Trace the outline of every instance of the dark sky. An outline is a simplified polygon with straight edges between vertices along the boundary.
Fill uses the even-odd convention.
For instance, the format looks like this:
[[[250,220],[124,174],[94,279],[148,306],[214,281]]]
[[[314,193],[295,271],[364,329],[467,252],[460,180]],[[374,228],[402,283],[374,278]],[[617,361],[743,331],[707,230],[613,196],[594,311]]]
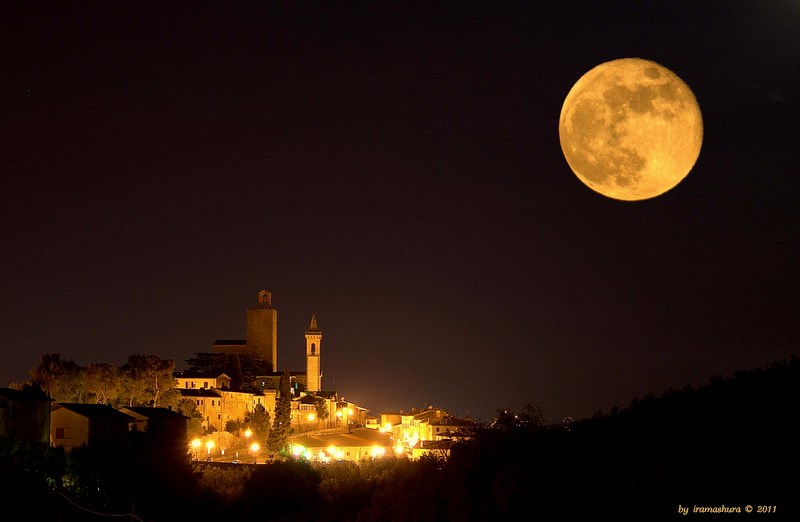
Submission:
[[[800,3],[758,0],[721,2],[549,2],[543,11],[537,2],[8,2],[0,10],[0,79],[2,284],[0,385],[26,380],[42,354],[56,351],[82,365],[93,362],[124,363],[129,354],[148,353],[175,359],[179,370],[194,352],[208,351],[216,339],[244,338],[245,308],[255,306],[259,289],[270,290],[278,316],[278,367],[304,371],[304,333],[313,312],[322,331],[323,384],[376,412],[432,405],[475,418],[491,418],[496,408],[538,403],[553,420],[627,406],[633,398],[776,362],[797,353],[800,336],[800,179]],[[693,171],[676,188],[652,200],[622,203],[588,190],[569,169],[559,145],[558,120],[563,100],[578,77],[602,62],[625,57],[652,59],[673,71],[690,86],[700,103],[705,129],[702,151]]]

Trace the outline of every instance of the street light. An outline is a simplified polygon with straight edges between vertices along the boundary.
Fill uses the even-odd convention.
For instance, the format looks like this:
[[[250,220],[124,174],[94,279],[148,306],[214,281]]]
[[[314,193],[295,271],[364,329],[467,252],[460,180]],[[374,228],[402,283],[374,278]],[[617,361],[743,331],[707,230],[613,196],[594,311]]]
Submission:
[[[201,445],[201,440],[198,438],[196,438],[191,441],[191,446],[193,450],[194,454],[194,460],[197,460],[197,452],[199,448]]]
[[[254,454],[254,458],[256,465],[257,463],[257,456],[260,449],[260,447],[259,443],[255,442],[254,442],[250,445],[250,451]]]
[[[214,449],[215,444],[213,440],[209,440],[206,442],[207,454],[207,460],[210,460],[210,454],[213,447]]]

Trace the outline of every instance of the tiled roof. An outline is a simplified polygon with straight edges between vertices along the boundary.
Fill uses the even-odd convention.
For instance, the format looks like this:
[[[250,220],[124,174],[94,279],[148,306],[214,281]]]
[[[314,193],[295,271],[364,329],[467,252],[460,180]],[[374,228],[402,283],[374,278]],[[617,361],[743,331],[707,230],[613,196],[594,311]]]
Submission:
[[[131,416],[121,412],[108,405],[100,404],[66,403],[56,403],[53,407],[54,411],[60,408],[65,408],[88,418],[105,418],[122,420],[127,421],[131,419]]]
[[[223,376],[229,378],[231,378],[226,374],[219,371],[196,371],[187,370],[179,372],[174,372],[173,375],[176,378],[202,378],[215,379]]]
[[[11,388],[0,388],[0,397],[13,400],[34,400],[51,401],[51,399],[40,390],[19,390]]]
[[[386,446],[390,445],[390,439],[391,435],[382,433],[376,430],[365,428],[354,429],[351,433],[340,433],[310,436],[301,436],[293,438],[292,442],[307,448],[326,448],[332,445],[339,447],[359,447],[377,445],[382,446]]]
[[[169,408],[153,407],[126,407],[126,409],[149,418],[162,417],[160,418],[171,417],[185,417],[185,416]]]
[[[213,390],[204,388],[191,389],[181,388],[177,388],[181,395],[185,397],[222,397],[219,393]]]

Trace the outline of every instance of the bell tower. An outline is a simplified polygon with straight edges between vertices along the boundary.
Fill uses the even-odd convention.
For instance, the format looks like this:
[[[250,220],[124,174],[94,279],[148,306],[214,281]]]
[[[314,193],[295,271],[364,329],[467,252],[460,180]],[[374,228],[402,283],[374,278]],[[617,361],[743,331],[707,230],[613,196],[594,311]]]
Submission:
[[[307,392],[316,392],[321,390],[321,383],[322,375],[320,361],[320,351],[322,336],[322,332],[319,330],[315,314],[312,314],[309,327],[305,333],[306,343],[306,362]]]

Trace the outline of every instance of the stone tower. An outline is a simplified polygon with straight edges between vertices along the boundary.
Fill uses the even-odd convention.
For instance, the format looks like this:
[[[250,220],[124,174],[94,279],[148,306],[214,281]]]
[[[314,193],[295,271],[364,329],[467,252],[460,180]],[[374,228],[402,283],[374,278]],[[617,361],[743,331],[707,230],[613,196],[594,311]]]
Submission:
[[[277,311],[271,307],[271,293],[262,289],[258,294],[258,308],[248,308],[246,314],[246,343],[248,352],[260,356],[271,368],[272,373],[277,371]]]
[[[306,343],[306,362],[307,392],[316,392],[321,390],[321,383],[322,375],[320,361],[320,353],[322,333],[318,328],[317,322],[315,314],[312,314],[310,324],[308,329],[305,333]]]

